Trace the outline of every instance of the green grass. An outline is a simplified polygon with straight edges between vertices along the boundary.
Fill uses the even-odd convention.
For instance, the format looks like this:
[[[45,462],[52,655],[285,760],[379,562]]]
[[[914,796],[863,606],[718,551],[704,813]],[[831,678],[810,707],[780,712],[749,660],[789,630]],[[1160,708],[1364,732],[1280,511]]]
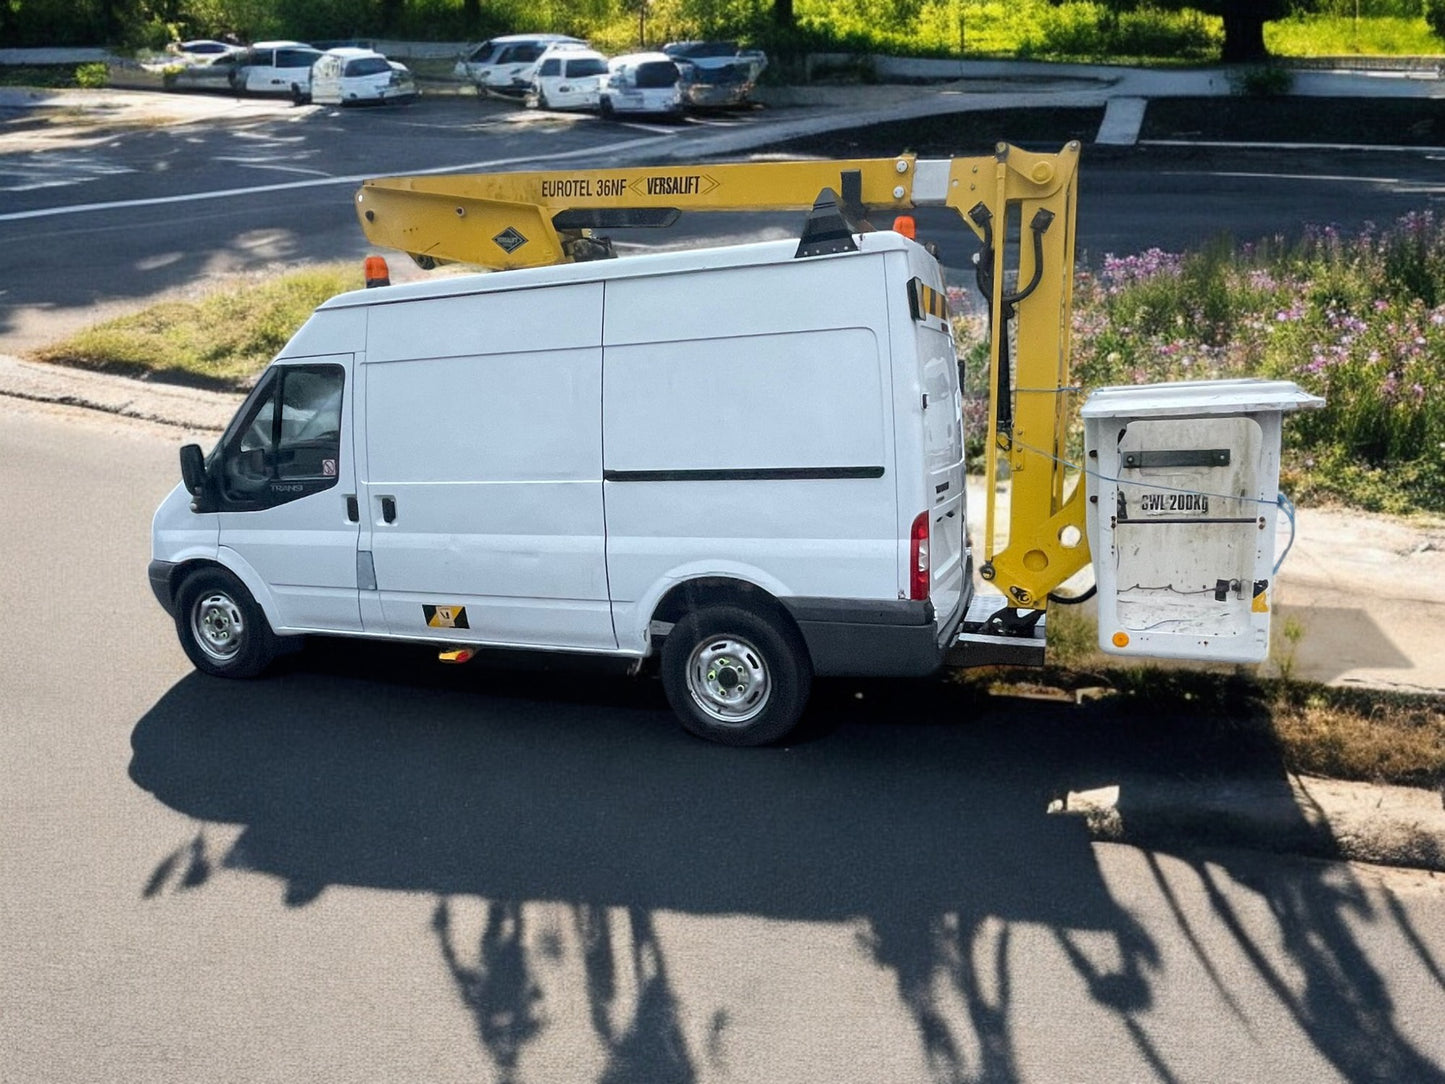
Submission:
[[[77,76],[78,69],[76,65],[0,65],[0,86],[27,87],[46,89],[56,89],[73,88],[80,86]]]
[[[1265,24],[1265,47],[1274,55],[1297,58],[1329,56],[1427,56],[1445,53],[1445,42],[1433,35],[1423,18],[1378,17],[1356,20],[1342,17],[1323,18],[1296,17]]]
[[[197,300],[163,301],[139,312],[106,321],[35,352],[41,360],[115,372],[140,374],[217,387],[244,387],[279,351],[319,303],[337,294],[363,286],[359,269],[350,263],[320,266],[237,286],[221,286]]]

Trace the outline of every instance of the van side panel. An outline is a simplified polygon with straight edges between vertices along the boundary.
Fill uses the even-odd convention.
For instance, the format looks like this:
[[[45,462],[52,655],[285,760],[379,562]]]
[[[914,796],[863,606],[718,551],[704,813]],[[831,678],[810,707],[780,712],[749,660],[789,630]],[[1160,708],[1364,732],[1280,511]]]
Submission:
[[[601,478],[601,284],[590,283],[374,306],[367,359],[363,531],[368,533],[382,610],[391,635],[505,645],[600,650],[615,649],[606,578]]]
[[[658,278],[607,283],[603,402],[609,574],[619,639],[624,647],[644,643],[653,606],[669,587],[682,580],[712,574],[747,580],[784,599],[898,600],[897,511],[887,318],[880,257],[869,256],[716,270]]]

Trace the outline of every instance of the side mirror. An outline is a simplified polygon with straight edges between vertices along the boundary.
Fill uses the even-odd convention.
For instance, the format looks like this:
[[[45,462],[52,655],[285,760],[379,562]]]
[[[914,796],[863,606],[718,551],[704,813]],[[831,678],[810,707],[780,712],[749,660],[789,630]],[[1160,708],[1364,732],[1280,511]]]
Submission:
[[[205,483],[205,468],[203,452],[199,445],[193,443],[180,447],[180,464],[183,483],[187,491],[194,497],[201,496]]]

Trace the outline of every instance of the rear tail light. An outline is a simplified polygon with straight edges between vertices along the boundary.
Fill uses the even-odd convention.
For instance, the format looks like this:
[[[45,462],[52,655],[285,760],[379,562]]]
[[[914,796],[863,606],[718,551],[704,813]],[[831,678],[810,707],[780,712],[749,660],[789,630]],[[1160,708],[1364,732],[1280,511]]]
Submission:
[[[931,581],[929,513],[925,511],[919,514],[912,523],[910,534],[909,594],[911,600],[921,601],[929,598]]]

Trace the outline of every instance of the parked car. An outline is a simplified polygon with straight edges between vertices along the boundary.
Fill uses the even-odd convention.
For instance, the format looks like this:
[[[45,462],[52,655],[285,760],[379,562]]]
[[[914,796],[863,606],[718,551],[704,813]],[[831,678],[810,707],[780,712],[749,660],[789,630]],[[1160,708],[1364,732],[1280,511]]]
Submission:
[[[673,60],[662,52],[644,52],[616,57],[609,61],[609,75],[600,92],[599,108],[603,116],[628,113],[647,113],[677,116],[682,113],[681,71]]]
[[[211,39],[197,39],[188,41],[174,42],[166,46],[166,53],[177,59],[188,63],[209,62],[218,56],[241,52],[243,47]]]
[[[231,92],[235,84],[241,51],[232,52],[204,57],[190,63],[168,65],[162,72],[163,87],[168,90],[207,90]]]
[[[538,61],[526,101],[528,105],[548,109],[596,109],[599,105],[601,84],[609,74],[607,57],[590,49],[559,49],[548,49]]]
[[[762,72],[768,65],[766,54],[762,50],[740,49],[735,41],[690,41],[669,43],[662,50],[677,62],[682,73],[683,98],[686,104],[693,107],[722,107],[739,105],[747,102]]]
[[[586,41],[559,34],[519,34],[499,37],[484,42],[458,61],[454,69],[454,74],[475,84],[480,94],[498,94],[520,98],[529,91],[536,63],[547,49],[570,45],[580,50],[588,48]]]
[[[312,65],[324,54],[310,45],[293,41],[264,41],[253,44],[240,55],[232,85],[238,92],[291,95],[299,100],[309,97]]]
[[[312,66],[310,88],[313,103],[342,105],[415,99],[418,92],[412,73],[406,66],[370,49],[356,48],[337,48],[326,51]]]

